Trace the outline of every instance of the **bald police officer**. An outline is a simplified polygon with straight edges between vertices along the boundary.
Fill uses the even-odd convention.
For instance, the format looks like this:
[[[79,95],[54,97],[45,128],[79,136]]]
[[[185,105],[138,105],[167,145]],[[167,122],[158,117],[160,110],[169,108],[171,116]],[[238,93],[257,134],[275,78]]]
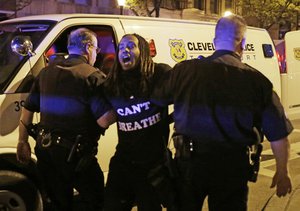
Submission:
[[[249,160],[249,148],[258,143],[264,134],[269,141],[276,160],[276,172],[273,178],[272,187],[277,187],[277,195],[280,197],[290,193],[292,188],[287,166],[289,150],[289,143],[287,137],[291,132],[293,128],[290,122],[286,117],[278,96],[273,90],[272,83],[262,74],[257,70],[241,62],[241,56],[245,45],[246,23],[242,17],[235,15],[220,18],[216,26],[214,42],[216,51],[210,58],[189,60],[178,64],[170,72],[160,86],[158,85],[153,95],[155,102],[162,105],[174,103],[175,138],[176,158],[180,173],[180,204],[181,210],[197,211],[201,210],[205,197],[208,196],[208,202],[209,210],[217,211],[224,210],[247,210],[248,180],[253,180],[253,168]]]

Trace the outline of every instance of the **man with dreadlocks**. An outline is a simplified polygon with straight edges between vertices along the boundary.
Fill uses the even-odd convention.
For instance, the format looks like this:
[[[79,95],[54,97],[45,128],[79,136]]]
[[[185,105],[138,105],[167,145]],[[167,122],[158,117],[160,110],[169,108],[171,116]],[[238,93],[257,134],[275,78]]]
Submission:
[[[166,169],[164,165],[166,162],[167,143],[169,132],[168,112],[167,107],[159,107],[151,103],[149,99],[153,87],[163,73],[171,68],[165,64],[156,64],[152,60],[148,43],[144,38],[136,34],[126,34],[122,38],[117,49],[117,56],[111,71],[108,75],[106,83],[106,93],[108,98],[117,114],[118,142],[115,153],[110,162],[109,172],[106,186],[104,211],[130,210],[135,203],[140,211],[161,211],[161,204],[167,207],[171,200],[162,197],[171,197],[175,196],[167,192],[157,191],[162,189],[169,191],[172,186],[170,182],[166,177]]]

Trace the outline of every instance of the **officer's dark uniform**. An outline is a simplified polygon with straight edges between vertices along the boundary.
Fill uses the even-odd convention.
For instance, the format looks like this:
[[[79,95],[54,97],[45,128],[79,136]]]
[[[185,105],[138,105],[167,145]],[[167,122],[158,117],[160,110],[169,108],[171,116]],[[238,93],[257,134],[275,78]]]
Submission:
[[[272,89],[272,83],[258,71],[251,67],[242,63],[237,55],[229,51],[216,51],[212,56],[206,59],[197,59],[187,61],[177,64],[168,76],[160,88],[155,91],[154,96],[158,103],[174,103],[174,117],[176,133],[184,135],[183,146],[177,147],[178,165],[181,175],[181,210],[197,211],[201,209],[204,198],[208,196],[209,209],[217,211],[224,210],[246,210],[248,190],[247,184],[249,176],[249,162],[248,147],[256,142],[258,136],[254,131],[254,127],[260,132],[264,134],[269,141],[274,141],[287,136],[292,130],[292,125],[286,118],[281,104],[277,95]]]
[[[35,112],[40,112],[41,119],[39,133],[35,150],[37,157],[37,166],[41,174],[50,198],[54,206],[51,210],[68,211],[72,210],[73,187],[79,191],[82,200],[86,205],[86,210],[101,210],[103,203],[104,180],[103,173],[99,165],[95,156],[97,149],[97,142],[100,137],[101,129],[95,121],[111,108],[102,97],[98,89],[104,80],[103,74],[87,63],[87,59],[82,56],[76,55],[70,55],[68,59],[56,65],[54,64],[44,68],[38,76],[27,99],[24,107],[30,111]],[[76,141],[79,141],[80,146],[75,148],[75,153],[68,159],[73,146]],[[95,91],[99,92],[99,96],[94,94]],[[80,152],[76,152],[78,148]]]

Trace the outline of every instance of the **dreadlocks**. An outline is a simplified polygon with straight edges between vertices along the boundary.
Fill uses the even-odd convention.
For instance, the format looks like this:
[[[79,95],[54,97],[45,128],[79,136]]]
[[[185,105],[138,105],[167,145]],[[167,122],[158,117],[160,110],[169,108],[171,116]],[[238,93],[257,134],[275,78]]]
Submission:
[[[129,36],[135,36],[138,40],[138,47],[140,51],[139,65],[134,70],[130,70],[131,72],[135,70],[139,76],[138,84],[135,90],[137,95],[145,97],[149,95],[151,90],[153,86],[150,82],[153,76],[154,72],[154,67],[155,65],[150,54],[150,50],[148,42],[140,35],[133,33],[135,34],[125,34],[122,38]],[[114,63],[107,77],[106,86],[108,92],[116,96],[121,96],[128,97],[132,95],[131,90],[126,89],[124,84],[129,82],[125,80],[122,80],[121,76],[123,71],[119,61],[119,57],[118,55],[119,49],[118,45]]]

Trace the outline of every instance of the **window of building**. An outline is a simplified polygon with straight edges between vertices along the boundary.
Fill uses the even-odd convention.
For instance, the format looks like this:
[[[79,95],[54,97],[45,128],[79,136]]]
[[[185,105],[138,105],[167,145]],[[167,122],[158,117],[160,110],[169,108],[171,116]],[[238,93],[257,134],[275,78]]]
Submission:
[[[72,0],[57,0],[57,2],[68,3],[72,2],[70,1]]]
[[[74,2],[75,4],[88,5],[90,4],[90,0],[74,0]]]
[[[97,0],[96,2],[96,6],[99,7],[106,7],[104,8],[114,7],[118,6],[118,1],[116,0],[112,1],[114,0]],[[126,2],[126,0],[125,1],[125,7],[126,5],[128,6]],[[92,0],[88,0],[91,2],[92,2]]]
[[[200,10],[205,10],[205,0],[199,0],[195,1],[195,6],[194,4],[195,8],[198,8]]]
[[[219,14],[219,2],[221,1],[217,0],[210,0],[210,9],[212,14]]]
[[[169,0],[162,0],[161,5],[160,4],[161,8],[171,9],[174,9],[175,7],[174,2]]]
[[[177,0],[175,1],[176,5],[176,9],[186,9],[187,7],[188,1],[186,0]]]
[[[232,9],[233,7],[233,1],[231,0],[225,0],[225,9],[227,10],[228,9]]]
[[[161,8],[172,9],[186,9],[188,4],[188,0],[162,0],[161,3]]]

